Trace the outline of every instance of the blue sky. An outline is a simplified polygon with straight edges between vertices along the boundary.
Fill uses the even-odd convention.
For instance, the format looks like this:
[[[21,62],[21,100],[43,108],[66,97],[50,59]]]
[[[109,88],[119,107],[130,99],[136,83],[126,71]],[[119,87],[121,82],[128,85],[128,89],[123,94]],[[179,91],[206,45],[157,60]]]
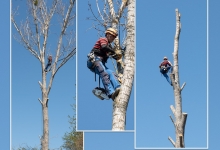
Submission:
[[[0,29],[1,27],[0,36],[0,41],[1,39],[0,45],[1,49],[0,54],[3,57],[0,59],[1,67],[1,76],[0,81],[1,85],[0,90],[1,103],[0,108],[0,116],[1,124],[0,133],[1,149],[5,149],[9,148],[10,144],[10,95],[10,33],[10,9],[10,5],[9,1],[1,1],[0,4],[0,8],[1,12],[0,17],[2,21],[1,20]]]
[[[41,67],[39,61],[27,50],[17,41],[12,37],[12,82],[12,104],[11,102],[12,110],[12,141],[11,145],[15,148],[26,144],[33,147],[35,146],[40,147],[40,142],[39,135],[42,135],[42,117],[41,106],[37,98],[41,98],[41,92],[39,86],[38,81],[41,81]],[[68,122],[68,115],[73,116],[74,113],[71,105],[75,103],[76,89],[76,66],[76,61],[75,57],[69,60],[58,72],[55,77],[51,91],[49,97],[49,134],[50,148],[56,148],[60,147],[63,143],[62,138],[65,132],[69,131],[70,124]],[[54,49],[56,45],[57,41],[58,30],[58,23],[53,22],[49,36],[48,47],[53,55],[54,53]],[[27,9],[26,8],[26,1],[18,1],[14,0],[13,3],[13,7],[19,6],[19,15],[14,18],[18,21],[18,25],[19,23],[26,18]],[[12,35],[16,35],[17,33],[15,30],[14,26],[12,26]],[[75,25],[71,28],[75,30]],[[48,75],[49,78],[49,72]]]
[[[84,150],[104,150],[102,149],[109,150],[133,150],[134,144],[134,133],[132,132],[123,133],[111,132],[105,132],[99,133],[85,132],[84,142],[85,142]]]
[[[88,10],[89,6],[88,5],[88,1],[78,1],[78,57],[77,55],[78,61],[78,70],[77,74],[78,80],[78,99],[77,103],[78,107],[77,114],[78,124],[77,129],[80,130],[112,130],[112,111],[113,103],[111,99],[102,101],[95,97],[92,93],[92,89],[98,86],[98,75],[95,83],[95,75],[88,69],[86,65],[87,59],[87,55],[91,50],[99,37],[96,30],[94,29],[89,30],[95,22],[85,19],[92,16],[91,12]],[[134,97],[132,92],[130,99],[127,110],[126,126],[126,130],[134,130]],[[94,0],[90,1],[94,12],[97,16],[97,10],[96,5]],[[107,65],[111,70],[115,70],[110,59],[109,58]],[[102,82],[100,87],[103,87]],[[104,5],[100,5],[101,8]]]
[[[220,27],[220,21],[219,17],[220,11],[219,9],[220,5],[220,1],[216,0],[210,0],[209,3],[209,109],[209,134],[210,132],[209,141],[209,150],[214,150],[219,148],[219,143],[218,145],[219,140],[220,128],[220,121],[219,116],[220,112],[219,89],[220,79],[219,81],[220,71],[218,68],[218,62],[220,55],[220,41],[219,43],[220,35],[220,30],[219,25]]]

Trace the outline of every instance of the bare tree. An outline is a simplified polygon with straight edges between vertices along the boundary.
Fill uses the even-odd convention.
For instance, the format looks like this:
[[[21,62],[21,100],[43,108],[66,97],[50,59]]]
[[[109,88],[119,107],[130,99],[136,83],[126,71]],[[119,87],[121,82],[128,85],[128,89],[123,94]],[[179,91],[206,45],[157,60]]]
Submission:
[[[175,118],[175,122],[171,116],[170,115],[171,120],[173,123],[175,128],[176,138],[176,142],[173,141],[171,137],[168,138],[175,148],[183,148],[185,147],[184,138],[184,134],[186,121],[187,117],[187,113],[183,113],[182,110],[182,101],[181,92],[186,84],[185,81],[181,88],[180,86],[179,79],[179,74],[178,55],[179,37],[181,29],[180,16],[178,9],[176,9],[176,32],[174,42],[174,54],[173,52],[174,62],[173,71],[170,75],[171,80],[173,84],[174,95],[175,99],[175,109],[173,105],[170,106],[170,107]]]
[[[135,0],[127,0],[117,1],[109,0],[104,0],[104,5],[101,10],[99,6],[98,0],[96,0],[97,7],[98,13],[98,18],[92,10],[91,4],[89,4],[90,9],[93,15],[93,18],[87,18],[97,23],[91,27],[94,28],[98,31],[98,35],[105,32],[99,28],[103,26],[105,30],[110,26],[116,29],[121,26],[125,34],[124,35],[123,40],[121,40],[119,35],[114,41],[115,49],[116,54],[120,54],[122,55],[121,59],[116,60],[117,64],[117,72],[120,77],[121,81],[121,89],[118,96],[114,101],[113,106],[113,113],[112,130],[114,131],[121,130],[125,130],[126,112],[132,88],[134,75],[135,66],[134,62],[135,58],[135,41],[134,37],[135,29],[134,25],[135,17]],[[122,17],[123,19],[123,23],[119,22]],[[123,45],[127,50],[122,50]],[[127,8],[127,12],[125,12],[126,6]],[[116,12],[116,8],[118,8],[117,14]],[[119,32],[120,35],[120,29]]]
[[[69,3],[62,3],[62,0],[53,0],[49,1],[43,0],[27,0],[28,14],[25,21],[19,26],[15,20],[16,15],[18,10],[15,10],[11,16],[11,20],[14,26],[18,33],[17,40],[34,56],[38,59],[41,65],[42,79],[39,83],[42,94],[42,101],[40,98],[38,99],[42,107],[43,117],[43,135],[40,140],[41,140],[41,145],[43,150],[48,150],[49,144],[49,126],[48,107],[49,95],[52,85],[54,78],[59,69],[76,53],[74,29],[69,29],[73,24],[75,19],[75,15],[73,9],[76,0],[69,0]],[[50,71],[48,74],[45,70],[46,65],[47,55],[50,52],[47,46],[49,41],[48,38],[50,34],[51,30],[52,23],[52,19],[57,17],[60,19],[60,32],[57,28],[54,32],[58,31],[58,38],[57,42],[53,40],[53,45],[56,43],[57,47],[52,51],[54,55],[53,60],[54,60],[50,67]],[[50,77],[48,81],[47,75],[50,73]]]

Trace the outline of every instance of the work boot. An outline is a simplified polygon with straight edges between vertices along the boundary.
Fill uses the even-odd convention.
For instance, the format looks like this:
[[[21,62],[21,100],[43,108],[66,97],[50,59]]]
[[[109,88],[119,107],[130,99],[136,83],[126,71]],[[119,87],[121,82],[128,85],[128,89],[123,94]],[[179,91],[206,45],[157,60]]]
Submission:
[[[98,87],[97,87],[92,90],[92,91],[95,96],[102,100],[106,99],[107,100],[110,98],[106,95],[105,90],[105,89]]]
[[[114,99],[118,96],[120,89],[121,88],[117,88],[114,93],[112,93],[111,98],[114,102]]]

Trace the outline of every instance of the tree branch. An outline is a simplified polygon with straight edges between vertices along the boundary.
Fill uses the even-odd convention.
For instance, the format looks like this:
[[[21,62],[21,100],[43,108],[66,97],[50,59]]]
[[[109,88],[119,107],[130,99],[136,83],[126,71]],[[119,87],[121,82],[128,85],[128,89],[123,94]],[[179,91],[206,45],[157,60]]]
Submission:
[[[24,46],[24,47],[32,53],[37,59],[41,61],[41,59],[37,52],[35,51],[27,41],[23,35],[21,31],[17,25],[17,24],[14,19],[12,15],[11,18],[11,20],[14,25],[14,26],[18,33],[21,37],[22,42],[23,40]]]
[[[171,115],[169,116],[175,127],[175,123]]]
[[[38,82],[39,83],[41,90],[43,88],[42,84],[39,80]]]
[[[121,16],[126,5],[128,0],[123,0],[119,10],[118,13],[118,18],[121,18]]]
[[[63,59],[63,60],[57,68],[55,72],[56,73],[59,69],[60,68],[73,56],[74,56],[76,52],[76,48],[73,49],[75,50],[73,50],[64,58]]]
[[[43,105],[42,100],[41,101],[39,97],[38,99],[41,104],[42,105]]]
[[[186,82],[184,82],[181,88],[181,92],[182,91],[186,84]]]
[[[43,54],[42,53],[40,43],[40,37],[38,29],[38,21],[37,23],[38,19],[37,14],[36,10],[37,12],[37,7],[35,7],[34,3],[32,3],[32,7],[31,7],[33,14],[35,29],[35,30],[37,37],[37,46],[39,50],[41,55]],[[40,57],[43,58],[42,56]]]
[[[175,148],[175,143],[170,136],[168,138]]]
[[[174,106],[172,105],[171,104],[170,108],[174,116],[175,116],[176,112]]]
[[[100,11],[98,3],[98,0],[96,0],[96,4],[97,6],[98,12],[103,21],[105,22],[105,20],[103,16]]]
[[[58,1],[59,0],[55,0],[54,2],[53,0],[53,5],[51,10],[50,11],[49,15],[48,16],[48,22],[50,22],[51,18],[52,18],[57,7]]]
[[[48,34],[49,26],[51,19],[52,18],[57,6],[58,2],[58,0],[54,0],[56,1],[53,1],[53,4],[51,9],[50,10],[50,11],[49,15],[46,15],[47,14],[45,11],[44,15],[45,13],[46,17],[46,20],[44,20],[43,30],[45,31],[43,31],[44,39],[42,49],[43,49],[42,52],[44,56],[43,56],[44,58],[46,54],[46,50],[47,42]]]
[[[112,22],[118,23],[118,20],[116,20],[115,12],[113,2],[112,0],[106,0],[108,1],[109,9],[110,13],[112,17]]]
[[[63,23],[62,28],[59,39],[57,48],[56,53],[56,55],[54,63],[52,70],[51,77],[49,83],[49,84],[47,91],[48,95],[50,91],[50,88],[51,90],[53,80],[55,75],[57,71],[56,67],[58,62],[58,59],[60,55],[60,51],[63,37],[65,33],[65,31],[68,25],[71,12],[72,12],[73,5],[73,3],[74,5],[73,0],[70,0],[70,4],[68,9]],[[72,53],[71,51],[70,54]],[[73,56],[72,54],[71,57]],[[67,62],[69,59],[66,61]]]

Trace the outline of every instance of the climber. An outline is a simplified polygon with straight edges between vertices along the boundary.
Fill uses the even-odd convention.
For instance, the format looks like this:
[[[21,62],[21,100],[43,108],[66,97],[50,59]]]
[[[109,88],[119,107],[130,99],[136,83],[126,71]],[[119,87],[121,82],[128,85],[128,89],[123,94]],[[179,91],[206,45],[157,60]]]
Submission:
[[[50,54],[47,59],[48,59],[48,62],[44,70],[46,73],[48,68],[50,65],[51,67],[52,61],[52,56]]]
[[[102,37],[98,39],[90,53],[88,55],[87,66],[90,70],[96,74],[98,74],[102,81],[104,88],[104,93],[100,89],[100,93],[94,91],[99,90],[99,88],[95,88],[93,91],[94,94],[99,98],[103,100],[103,99],[107,99],[111,98],[114,102],[114,100],[117,96],[120,90],[120,84],[118,80],[117,75],[111,70],[106,67],[105,63],[106,63],[109,56],[112,56],[112,58],[116,59],[116,60],[121,58],[121,56],[118,56],[113,49],[111,45],[111,44],[117,36],[117,30],[116,30],[112,28],[108,28],[105,32],[105,37]],[[102,93],[102,95],[107,95],[103,97],[99,94]],[[95,93],[99,93],[98,95]]]
[[[165,61],[161,62],[161,63],[159,67],[160,69],[160,71],[166,79],[171,86],[172,86],[172,83],[168,75],[169,69],[172,74],[172,69],[173,69],[172,65],[170,61],[168,61],[168,58],[166,56],[162,59]]]

